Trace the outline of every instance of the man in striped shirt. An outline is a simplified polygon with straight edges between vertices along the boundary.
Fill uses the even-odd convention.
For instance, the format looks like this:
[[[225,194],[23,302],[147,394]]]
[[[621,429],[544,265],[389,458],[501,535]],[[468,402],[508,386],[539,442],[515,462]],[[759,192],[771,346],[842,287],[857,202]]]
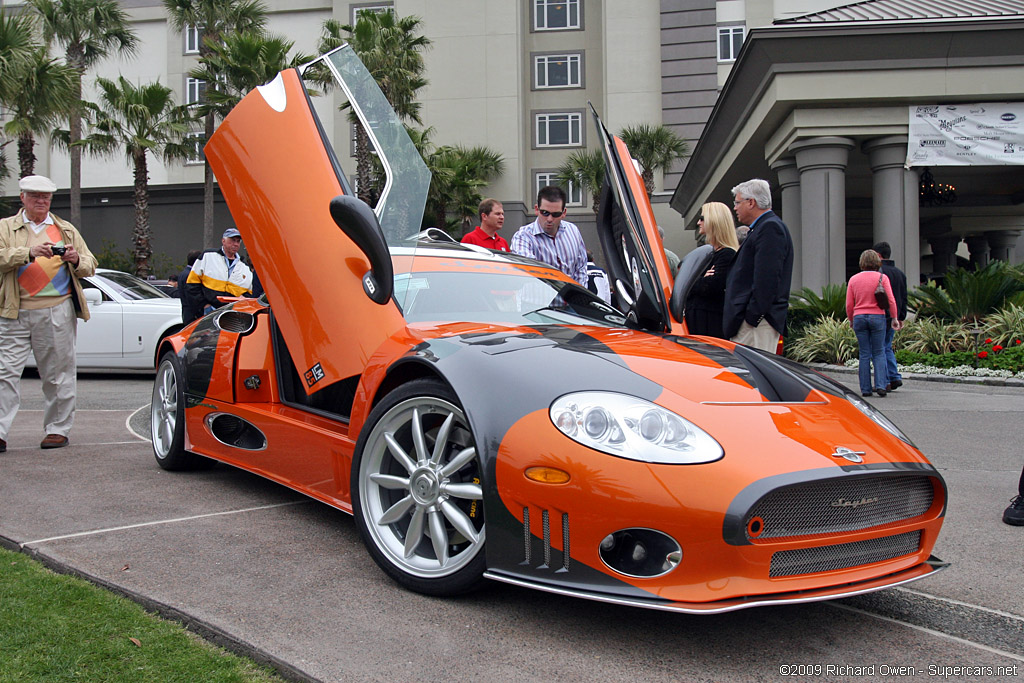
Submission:
[[[523,226],[516,232],[511,241],[511,251],[517,254],[539,260],[560,270],[578,282],[585,289],[588,283],[586,248],[579,229],[572,223],[560,219],[565,215],[566,193],[558,186],[546,186],[539,191],[535,212],[537,218],[533,223]]]

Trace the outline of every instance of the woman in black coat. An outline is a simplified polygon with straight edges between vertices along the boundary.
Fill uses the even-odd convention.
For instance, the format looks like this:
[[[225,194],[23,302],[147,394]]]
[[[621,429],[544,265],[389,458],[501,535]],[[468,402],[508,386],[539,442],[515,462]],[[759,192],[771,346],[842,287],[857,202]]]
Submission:
[[[739,247],[731,211],[724,203],[710,202],[703,205],[701,215],[698,219],[699,232],[714,249],[713,256],[702,277],[698,278],[690,290],[685,305],[685,319],[689,334],[726,338],[723,331],[723,304],[727,278]]]

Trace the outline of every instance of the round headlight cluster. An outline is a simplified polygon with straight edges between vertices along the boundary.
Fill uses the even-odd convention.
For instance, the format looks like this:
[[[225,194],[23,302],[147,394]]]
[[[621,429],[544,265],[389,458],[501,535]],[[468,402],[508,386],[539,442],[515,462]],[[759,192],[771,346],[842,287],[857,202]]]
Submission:
[[[722,457],[722,447],[708,434],[680,416],[651,402],[631,396],[609,392],[578,392],[560,397],[551,406],[550,417],[557,428],[575,441],[605,453],[645,462],[673,464],[690,464],[711,462]]]

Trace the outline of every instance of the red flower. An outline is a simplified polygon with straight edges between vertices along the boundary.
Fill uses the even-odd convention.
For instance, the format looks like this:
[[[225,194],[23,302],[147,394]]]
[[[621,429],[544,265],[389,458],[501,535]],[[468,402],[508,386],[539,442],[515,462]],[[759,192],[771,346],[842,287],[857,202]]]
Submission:
[[[1004,346],[998,344],[993,346],[993,351],[997,353],[1003,350]]]
[[[1020,345],[1022,342],[1022,340],[1018,339],[1014,341],[1016,345]]]
[[[986,344],[990,344],[993,342],[992,338],[986,338],[985,341]]]
[[[976,355],[980,358],[984,359],[988,357],[988,352],[986,351],[981,351]]]

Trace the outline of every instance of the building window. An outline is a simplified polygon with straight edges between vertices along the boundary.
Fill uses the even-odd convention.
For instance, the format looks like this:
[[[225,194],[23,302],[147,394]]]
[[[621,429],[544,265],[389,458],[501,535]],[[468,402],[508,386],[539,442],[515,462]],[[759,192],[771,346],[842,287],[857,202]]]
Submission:
[[[568,207],[577,207],[584,206],[584,201],[582,189],[572,182],[566,184],[559,180],[557,172],[553,171],[544,171],[535,173],[535,182],[534,195],[535,197],[541,188],[551,185],[556,185],[561,187],[566,190]]]
[[[582,113],[544,113],[535,115],[536,147],[546,147],[582,146]]]
[[[184,50],[185,54],[199,54],[202,37],[202,32],[204,27],[195,25],[187,25],[184,30],[184,35],[185,45]]]
[[[580,29],[581,23],[580,0],[534,0],[534,30],[540,31],[551,30]]]
[[[575,88],[582,87],[582,74],[581,61],[582,55],[578,53],[564,54],[534,55],[534,87],[538,89],[561,88]]]
[[[194,105],[205,101],[206,81],[199,79],[188,77],[186,81],[186,105]]]
[[[722,27],[718,28],[718,61],[723,62],[728,62],[735,61],[738,55],[744,39],[744,29],[741,25],[731,27]]]
[[[185,137],[187,142],[195,141],[196,147],[195,152],[188,155],[185,161],[187,165],[203,164],[204,162],[203,148],[205,135],[203,132],[194,132],[186,135]]]
[[[394,10],[392,2],[377,2],[375,3],[366,3],[351,6],[351,25],[355,25],[358,20],[360,15],[366,13],[381,13]]]

